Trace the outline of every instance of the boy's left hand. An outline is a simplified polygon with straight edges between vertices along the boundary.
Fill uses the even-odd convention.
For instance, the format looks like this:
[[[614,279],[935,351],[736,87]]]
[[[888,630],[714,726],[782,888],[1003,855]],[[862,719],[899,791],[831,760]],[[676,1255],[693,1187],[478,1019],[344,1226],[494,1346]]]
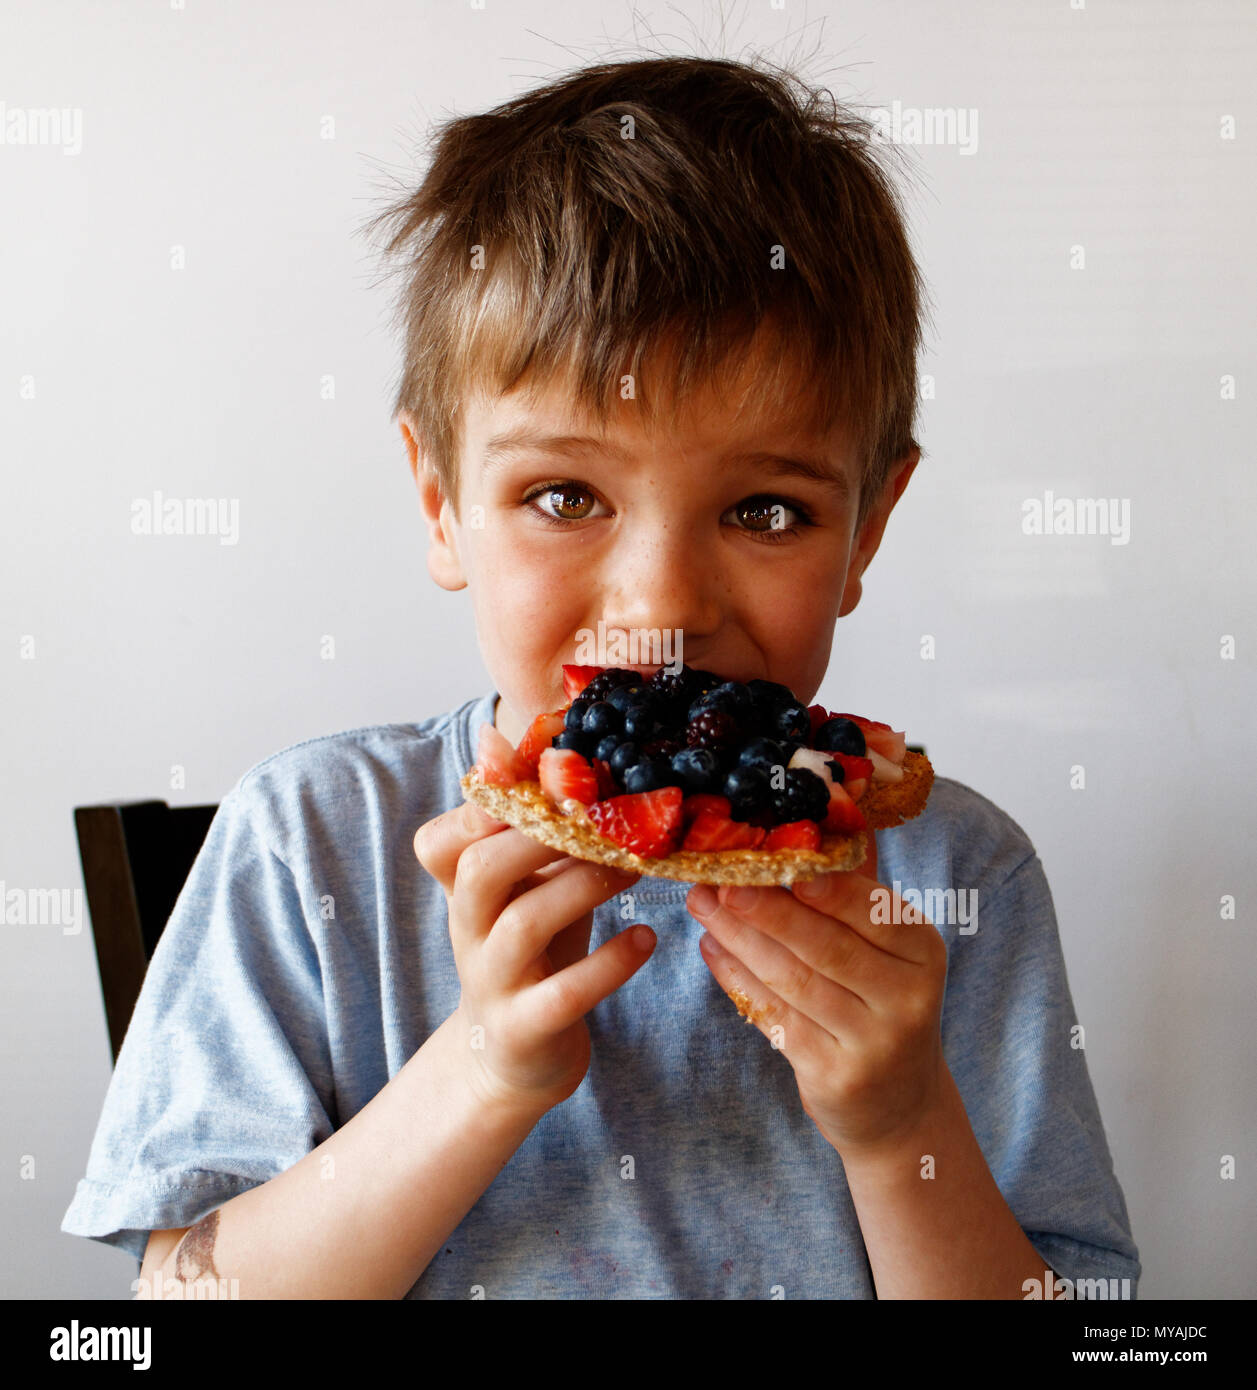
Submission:
[[[877,1153],[907,1139],[942,1101],[946,1066],[942,1055],[940,1022],[947,963],[946,947],[937,929],[921,914],[877,882],[876,840],[870,831],[868,856],[859,870],[825,875],[793,887],[706,888],[719,896],[706,912],[694,899],[704,890],[698,885],[687,895],[687,908],[708,930],[699,943],[712,974],[726,993],[749,998],[749,1018],[784,1053],[794,1070],[803,1106],[827,1140],[844,1158]],[[873,921],[874,889],[886,897]]]

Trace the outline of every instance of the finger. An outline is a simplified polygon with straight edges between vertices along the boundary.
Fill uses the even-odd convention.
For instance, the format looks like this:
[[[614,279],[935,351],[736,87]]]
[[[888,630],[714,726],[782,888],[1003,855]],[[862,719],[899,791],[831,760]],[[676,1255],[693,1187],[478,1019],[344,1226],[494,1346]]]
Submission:
[[[658,938],[650,928],[634,925],[605,942],[591,954],[542,980],[524,992],[521,998],[522,1007],[528,1011],[530,1025],[538,1032],[557,1033],[571,1026],[634,975],[650,957]],[[649,939],[645,948],[638,944],[638,932],[647,932]]]
[[[846,925],[873,946],[903,960],[920,963],[930,958],[942,941],[936,929],[923,914],[906,903],[892,890],[858,872],[851,871],[824,875],[793,884],[791,891],[794,897],[805,906]]]
[[[700,951],[715,980],[747,1022],[755,1026],[777,1050],[782,1052],[794,1068],[811,1067],[819,1072],[833,1066],[834,1049],[842,1045],[838,1038],[790,1005],[743,962],[722,946],[708,931],[699,940]]]
[[[419,826],[414,838],[414,851],[422,867],[438,881],[447,894],[453,891],[457,863],[464,850],[471,844],[506,832],[510,827],[488,815],[470,801],[464,803]]]
[[[730,894],[738,909],[717,902],[700,920],[719,945],[784,1001],[836,1038],[850,1037],[862,1026],[869,1011],[866,996],[887,974],[886,966],[903,968],[839,922],[803,907],[787,892],[778,888],[746,888],[744,898]]]
[[[458,858],[449,895],[449,928],[455,949],[484,942],[503,910],[521,893],[520,883],[547,865],[567,857],[561,851],[551,848],[511,827],[468,844]]]
[[[528,978],[537,979],[536,963],[558,935],[610,897],[628,888],[640,875],[605,865],[575,860],[572,867],[510,900],[498,915],[489,936],[486,964],[490,983],[503,990]],[[570,937],[564,947],[570,950]]]

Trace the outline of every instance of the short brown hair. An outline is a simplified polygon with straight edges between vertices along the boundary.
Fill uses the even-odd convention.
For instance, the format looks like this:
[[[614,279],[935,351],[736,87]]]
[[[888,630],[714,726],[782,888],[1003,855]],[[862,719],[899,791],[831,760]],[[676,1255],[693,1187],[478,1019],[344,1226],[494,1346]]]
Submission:
[[[678,353],[665,393],[675,410],[760,328],[781,334],[777,370],[754,391],[758,399],[802,379],[811,395],[803,414],[823,433],[841,419],[852,431],[861,466],[861,521],[894,462],[918,446],[914,438],[923,291],[894,184],[878,163],[872,125],[825,90],[812,90],[787,70],[732,60],[679,56],[589,66],[481,114],[445,120],[423,183],[370,220],[369,233],[384,229],[383,254],[402,276],[396,316],[404,335],[404,362],[393,411],[409,410],[457,514],[459,402],[470,389],[499,393],[560,378],[571,383],[576,404],[605,425],[627,373],[652,419],[657,404],[640,379],[648,348],[669,341]]]

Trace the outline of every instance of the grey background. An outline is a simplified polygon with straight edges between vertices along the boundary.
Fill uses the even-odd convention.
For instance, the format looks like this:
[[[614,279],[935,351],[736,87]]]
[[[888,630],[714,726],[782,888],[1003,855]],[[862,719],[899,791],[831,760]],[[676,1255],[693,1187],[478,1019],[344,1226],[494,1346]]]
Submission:
[[[1089,1063],[1144,1264],[1143,1297],[1253,1296],[1257,1244],[1252,823],[1254,559],[1251,546],[1257,10],[1245,3],[903,3],[581,6],[559,3],[186,4],[4,4],[0,96],[9,108],[81,109],[82,150],[0,143],[0,434],[4,487],[0,606],[0,875],[9,889],[81,887],[71,808],[93,800],[164,797],[176,804],[217,800],[253,762],[302,738],[368,723],[418,720],[488,688],[464,594],[445,594],[427,578],[420,513],[388,405],[397,363],[367,247],[355,233],[432,119],[483,109],[580,62],[657,52],[770,53],[859,106],[977,109],[978,145],[918,145],[908,213],[934,305],[920,437],[929,452],[894,517],[856,613],[840,624],[822,703],[873,711],[927,744],[936,766],[1007,809],[1036,843],[1052,886]],[[127,1297],[132,1261],[57,1228],[85,1162],[111,1068],[90,927],[2,926],[3,1296]],[[1022,501],[1055,495],[1129,499],[1130,540],[1022,534]],[[239,541],[132,534],[132,502],[154,495],[238,500]]]

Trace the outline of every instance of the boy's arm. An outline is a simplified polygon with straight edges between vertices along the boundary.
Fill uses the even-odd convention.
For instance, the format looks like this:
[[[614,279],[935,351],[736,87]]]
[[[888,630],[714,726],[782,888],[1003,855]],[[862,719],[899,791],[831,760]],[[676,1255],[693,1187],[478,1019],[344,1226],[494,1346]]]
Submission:
[[[1043,1259],[1026,1236],[998,1188],[975,1137],[951,1073],[945,1066],[940,1110],[907,1139],[884,1151],[843,1155],[844,1171],[864,1240],[879,1299],[1011,1299],[1032,1296],[1024,1285],[1030,1280],[1050,1300],[1049,1275]],[[934,1161],[928,1180],[922,1167],[927,1155]]]
[[[378,1094],[337,1132],[278,1177],[236,1196],[191,1227],[160,1261],[162,1278],[192,1281],[200,1277],[238,1281],[230,1295],[242,1298],[401,1299],[545,1113],[510,1108],[475,1095],[454,1050],[465,1043],[457,1010]],[[144,1275],[153,1277],[146,1258]]]

